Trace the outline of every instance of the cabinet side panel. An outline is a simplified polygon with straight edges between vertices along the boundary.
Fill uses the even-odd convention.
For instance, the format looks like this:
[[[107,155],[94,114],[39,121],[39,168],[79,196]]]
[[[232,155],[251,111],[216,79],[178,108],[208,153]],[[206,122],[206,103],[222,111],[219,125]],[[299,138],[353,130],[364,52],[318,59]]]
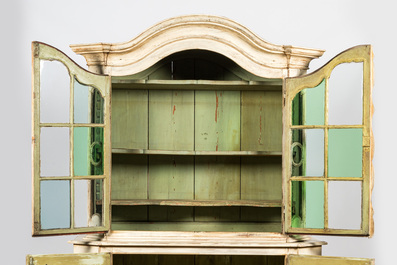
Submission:
[[[281,91],[242,91],[241,98],[241,150],[248,151],[276,151],[281,152],[282,146],[282,95]]]
[[[282,190],[281,185],[282,181],[281,172],[282,168],[281,163],[281,157],[241,157],[241,200],[282,200]]]
[[[111,133],[112,141],[112,148],[142,149],[146,149],[148,145],[147,141],[148,135],[148,92],[145,90],[113,90],[112,95],[112,135]]]
[[[194,91],[169,91],[151,90],[149,93],[149,149],[158,150],[193,150],[194,146]]]

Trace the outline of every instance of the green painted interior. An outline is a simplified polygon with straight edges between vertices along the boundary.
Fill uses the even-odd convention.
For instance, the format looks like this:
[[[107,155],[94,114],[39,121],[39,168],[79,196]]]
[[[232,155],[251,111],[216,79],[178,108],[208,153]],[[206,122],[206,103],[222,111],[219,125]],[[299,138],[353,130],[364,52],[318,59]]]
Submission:
[[[262,207],[261,202],[275,201],[281,204],[282,192],[281,186],[282,110],[282,93],[280,85],[277,90],[271,91],[265,90],[249,91],[238,89],[232,91],[215,89],[201,90],[159,90],[151,89],[143,90],[113,89],[112,94],[112,148],[182,151],[268,151],[279,152],[280,156],[198,155],[162,155],[112,154],[112,200],[127,200],[131,205],[112,205],[112,230],[214,231],[258,231],[281,232],[281,207]],[[191,54],[184,53],[176,55],[168,61],[163,61],[156,67],[151,69],[143,79],[154,80],[175,80],[194,79],[217,80],[241,80],[253,78],[229,60],[206,52],[195,51]],[[231,201],[230,206],[209,206],[204,203],[200,206],[133,205],[135,200]],[[258,206],[232,206],[234,201],[258,201]]]

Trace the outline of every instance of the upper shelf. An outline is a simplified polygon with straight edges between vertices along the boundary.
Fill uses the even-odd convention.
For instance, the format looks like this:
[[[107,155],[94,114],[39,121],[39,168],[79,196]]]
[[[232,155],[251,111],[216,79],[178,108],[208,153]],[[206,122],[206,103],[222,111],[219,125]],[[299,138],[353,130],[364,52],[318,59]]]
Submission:
[[[270,82],[266,81],[224,81],[202,80],[143,80],[145,79],[137,80],[112,78],[112,88],[115,89],[169,89],[196,90],[208,90],[206,89],[215,90],[254,90],[281,91],[282,87],[281,81],[274,81]]]
[[[188,151],[184,150],[180,151],[180,150],[176,151],[172,150],[160,150],[138,149],[131,149],[117,148],[113,148],[111,153],[118,154],[135,154],[158,155],[201,155],[210,156],[214,155],[219,156],[281,156],[283,152],[273,151]]]

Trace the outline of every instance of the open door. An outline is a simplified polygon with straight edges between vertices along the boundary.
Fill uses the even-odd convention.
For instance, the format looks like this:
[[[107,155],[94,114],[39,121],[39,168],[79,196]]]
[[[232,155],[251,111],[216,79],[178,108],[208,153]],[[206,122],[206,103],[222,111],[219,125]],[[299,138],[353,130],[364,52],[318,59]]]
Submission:
[[[111,253],[98,253],[93,254],[66,254],[44,255],[28,255],[26,259],[26,265],[60,265],[64,264],[73,265],[93,265],[91,264],[100,265],[111,265]]]
[[[110,211],[109,205],[110,197],[110,88],[111,82],[110,77],[93,74],[81,68],[63,53],[55,48],[39,42],[32,42],[33,68],[33,89],[32,93],[33,105],[33,135],[32,139],[33,159],[33,235],[41,235],[98,232],[109,230],[110,226]]]
[[[373,265],[375,264],[373,259],[354,258],[334,257],[316,256],[294,255],[288,255],[286,258],[286,265],[319,265],[317,264],[326,265]]]
[[[341,53],[320,69],[310,74],[294,78],[286,78],[284,84],[283,131],[283,194],[284,216],[284,232],[292,234],[322,234],[371,236],[373,232],[372,208],[371,204],[373,140],[371,128],[372,108],[372,48],[369,44],[352,48]]]

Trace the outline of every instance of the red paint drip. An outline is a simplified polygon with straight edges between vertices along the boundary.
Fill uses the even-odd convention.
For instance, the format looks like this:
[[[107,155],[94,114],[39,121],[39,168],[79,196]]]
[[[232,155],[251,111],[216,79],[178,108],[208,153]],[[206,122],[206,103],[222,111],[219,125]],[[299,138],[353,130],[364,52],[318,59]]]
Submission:
[[[217,92],[215,92],[216,94],[216,103],[215,118],[215,122],[217,122],[218,114],[219,99],[218,98]]]
[[[260,114],[259,124],[259,128],[260,132],[259,132],[260,134],[258,139],[258,143],[261,144],[262,129],[262,117]],[[260,108],[260,112],[262,113],[262,105]]]
[[[174,104],[173,109],[173,116],[175,114],[176,106]]]

